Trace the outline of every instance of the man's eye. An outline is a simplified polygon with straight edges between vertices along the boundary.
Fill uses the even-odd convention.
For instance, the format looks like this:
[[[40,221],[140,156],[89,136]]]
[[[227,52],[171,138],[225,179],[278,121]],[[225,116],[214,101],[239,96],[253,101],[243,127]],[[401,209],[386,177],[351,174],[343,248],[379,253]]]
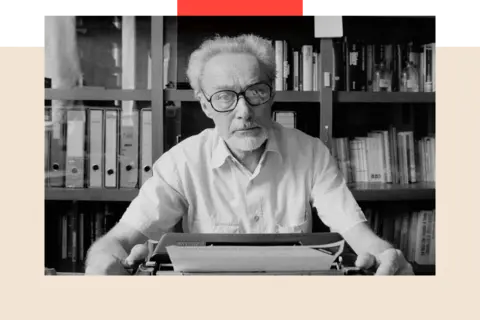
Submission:
[[[232,99],[232,95],[227,93],[219,93],[221,94],[217,94],[215,98],[217,100],[230,100]]]
[[[248,96],[253,97],[264,97],[268,95],[268,93],[266,91],[262,90],[252,90],[248,92]]]

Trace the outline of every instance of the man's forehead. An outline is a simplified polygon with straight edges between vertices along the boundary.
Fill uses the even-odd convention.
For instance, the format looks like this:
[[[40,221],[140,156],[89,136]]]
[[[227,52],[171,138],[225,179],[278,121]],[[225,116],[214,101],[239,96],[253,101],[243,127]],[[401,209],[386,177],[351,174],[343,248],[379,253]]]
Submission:
[[[210,88],[217,88],[241,86],[252,81],[258,81],[264,79],[263,69],[255,56],[248,54],[224,53],[211,58],[206,64],[203,71],[202,83]]]

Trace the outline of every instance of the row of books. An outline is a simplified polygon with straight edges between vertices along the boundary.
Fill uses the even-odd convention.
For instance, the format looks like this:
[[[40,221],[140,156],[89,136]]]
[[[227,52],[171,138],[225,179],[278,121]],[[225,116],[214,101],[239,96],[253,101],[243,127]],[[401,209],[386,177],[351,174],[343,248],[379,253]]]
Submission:
[[[357,40],[350,40],[346,36],[333,40],[333,50],[332,91],[388,91],[392,92],[407,91],[416,91],[412,87],[412,83],[416,82],[418,86],[418,92],[435,92],[436,60],[435,42],[415,46],[413,42],[406,44],[370,44]],[[274,40],[276,67],[276,78],[275,83],[276,91],[319,91],[321,86],[322,68],[321,64],[322,54],[319,49],[312,45],[304,45],[299,48],[291,48],[287,40]],[[417,79],[409,75],[407,79],[402,78],[402,72],[406,70],[409,61],[416,71]],[[376,72],[380,78],[376,79]],[[404,82],[405,89],[401,86]]]
[[[335,159],[340,170],[344,176],[347,183],[356,182],[377,182],[382,183],[405,184],[420,182],[435,182],[435,139],[434,135],[414,139],[413,131],[397,131],[395,127],[390,126],[389,130],[377,130],[371,131],[365,136],[360,136],[352,138],[344,137],[332,138],[332,155]]]
[[[91,246],[113,228],[121,218],[128,206],[120,203],[94,202],[82,202],[72,203],[64,202],[62,203],[48,204],[46,210],[47,216],[44,223],[50,224],[47,228],[50,232],[46,233],[47,259],[46,264],[50,267],[56,268],[67,271],[83,272],[83,266],[86,260],[88,251]],[[148,240],[150,253],[152,252],[157,242]],[[171,232],[177,232],[180,230],[178,225],[171,229]]]
[[[273,43],[275,50],[276,70],[275,91],[285,91],[289,90],[298,91],[319,91],[321,84],[320,79],[321,73],[321,53],[312,45],[304,45],[300,48],[290,48],[287,40],[274,40]]]
[[[150,108],[137,109],[133,108],[101,108],[79,106],[64,109],[65,121],[52,121],[52,111],[58,112],[58,110],[47,107],[45,111],[45,182],[48,187],[71,188],[139,188],[152,174],[152,112]]]
[[[388,214],[368,207],[364,212],[368,222],[372,229],[376,234],[392,244],[398,249],[402,251],[408,261],[421,265],[435,265],[435,209],[429,210],[419,210],[403,212],[395,214]]]
[[[56,216],[56,245],[46,249],[50,251],[56,248],[53,261],[49,261],[49,265],[64,266],[69,269],[76,267],[76,272],[84,264],[89,247],[116,225],[124,211],[124,207],[114,207],[107,203],[95,203],[84,206],[73,205]],[[402,212],[387,215],[383,210],[365,208],[364,212],[368,222],[372,229],[376,234],[392,244],[403,252],[409,261],[422,265],[435,265],[435,210],[421,210]]]
[[[392,43],[388,44],[370,44],[357,39],[350,39],[346,35],[342,38],[334,40],[333,47],[334,66],[333,71],[333,91],[365,91],[370,92],[379,91],[398,92],[402,91],[435,92],[436,60],[435,43],[416,44],[412,42],[405,44]],[[414,78],[412,74],[407,75],[408,79],[402,79],[402,72],[406,72],[407,62],[415,69],[417,78]],[[412,84],[416,85],[418,89],[414,91]],[[408,80],[403,90],[402,84]],[[376,72],[379,78],[376,77]]]
[[[50,208],[48,214],[55,214],[54,220],[49,216],[47,223],[51,223],[50,230],[55,231],[52,238],[47,238],[46,244],[50,246],[48,254],[50,258],[48,262],[51,265],[61,269],[62,268],[70,269],[74,267],[78,268],[83,265],[86,259],[88,250],[93,243],[104,235],[112,228],[116,225],[124,211],[124,207],[120,207],[107,203],[97,203],[96,202],[85,205],[74,204],[63,206],[61,212],[55,213],[50,211],[61,211],[54,208]],[[74,271],[82,271],[78,269]]]

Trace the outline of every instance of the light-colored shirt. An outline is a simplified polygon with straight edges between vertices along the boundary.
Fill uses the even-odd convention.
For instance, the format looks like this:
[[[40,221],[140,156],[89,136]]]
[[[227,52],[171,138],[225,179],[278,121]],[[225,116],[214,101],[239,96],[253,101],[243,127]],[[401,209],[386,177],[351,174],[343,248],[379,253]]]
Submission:
[[[312,231],[312,216],[311,205],[316,208],[320,219],[331,231],[343,233],[356,224],[365,221],[365,216],[355,200],[328,149],[320,139],[312,137],[296,129],[286,128],[277,123],[270,129],[265,151],[256,170],[252,173],[234,158],[215,129],[207,129],[196,135],[188,138],[164,153],[153,165],[153,176],[143,184],[138,195],[128,207],[121,220],[142,233],[152,240],[158,241],[162,234],[169,231],[183,218],[184,232],[198,233],[307,233]]]

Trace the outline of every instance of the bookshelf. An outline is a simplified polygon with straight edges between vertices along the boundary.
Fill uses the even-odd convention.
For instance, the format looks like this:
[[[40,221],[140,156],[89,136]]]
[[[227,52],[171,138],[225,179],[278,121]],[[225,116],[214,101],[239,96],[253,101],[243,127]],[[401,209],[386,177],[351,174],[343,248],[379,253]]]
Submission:
[[[94,201],[117,202],[128,202],[133,200],[138,194],[138,189],[128,189],[124,190],[116,189],[87,189],[89,188],[80,189],[52,188],[45,188],[45,200],[54,201],[67,201],[71,200],[78,201]]]
[[[298,49],[304,44],[309,44],[322,53],[320,63],[323,70],[331,72],[335,65],[334,49],[338,39],[315,39],[313,32],[313,17],[140,17],[136,22],[134,43],[129,45],[136,46],[135,65],[141,72],[137,71],[135,89],[127,89],[120,86],[95,84],[73,89],[45,89],[45,101],[79,100],[92,105],[106,103],[110,108],[113,102],[120,102],[116,106],[120,109],[121,102],[136,102],[140,108],[152,108],[152,159],[157,159],[175,143],[212,125],[202,114],[192,90],[182,87],[186,81],[185,70],[188,54],[207,36],[212,36],[216,31],[231,35],[243,32],[252,32],[274,39],[284,39]],[[361,128],[373,128],[377,124],[367,122],[357,126],[344,119],[342,113],[358,115],[376,110],[384,124],[391,122],[403,130],[420,128],[426,132],[434,132],[434,122],[435,92],[375,92],[347,90],[326,85],[324,77],[319,77],[319,91],[298,91],[288,90],[276,92],[274,109],[283,110],[294,108],[298,113],[299,129],[319,138],[332,150],[332,140],[338,135],[346,134],[352,136],[364,134]],[[350,39],[360,39],[365,43],[383,43],[390,40],[405,43],[412,40],[416,43],[434,42],[435,20],[431,17],[344,17],[344,33]],[[401,184],[354,182],[348,184],[354,196],[362,206],[368,206],[372,203],[426,202],[434,209],[435,195],[435,182],[421,182]],[[62,209],[57,209],[54,204],[80,203],[84,206],[103,204],[124,207],[138,195],[138,187],[125,189],[55,188],[45,185],[46,216],[59,215]],[[89,28],[88,23],[96,33],[103,28],[110,30],[95,38],[99,41],[122,38],[122,31],[112,28],[108,17],[85,18],[79,32]],[[164,43],[171,43],[169,68],[164,69]],[[49,265],[71,272],[71,268],[55,262],[55,253],[49,252]],[[420,113],[423,118],[415,124],[404,123],[404,118],[414,118]],[[428,274],[434,273],[434,266],[419,266],[418,270]],[[58,243],[59,239],[48,239],[49,244]],[[174,117],[169,116],[169,109],[174,111]],[[163,81],[166,72],[168,84]],[[292,25],[298,26],[298,30],[291,29]],[[418,33],[419,28],[423,28],[424,32]],[[55,250],[49,246],[46,251]],[[97,70],[104,67],[96,65]],[[147,73],[150,81],[147,85]]]
[[[435,200],[435,187],[433,183],[420,183],[412,185],[397,185],[374,183],[353,183],[348,185],[353,194],[358,201],[385,201],[394,200],[399,201],[422,200]],[[88,201],[117,201],[121,202],[130,201],[134,199],[138,193],[138,189],[128,189],[124,190],[118,189],[79,189],[51,188],[47,187],[45,190],[45,200],[65,200]]]
[[[95,101],[152,101],[152,94],[150,90],[119,89],[103,89],[77,88],[75,89],[45,89],[45,100],[72,100]]]
[[[386,103],[395,104],[402,103],[415,104],[421,106],[425,104],[430,104],[435,103],[435,93],[423,92],[414,93],[396,92],[334,92],[333,97],[333,101],[336,103]]]

